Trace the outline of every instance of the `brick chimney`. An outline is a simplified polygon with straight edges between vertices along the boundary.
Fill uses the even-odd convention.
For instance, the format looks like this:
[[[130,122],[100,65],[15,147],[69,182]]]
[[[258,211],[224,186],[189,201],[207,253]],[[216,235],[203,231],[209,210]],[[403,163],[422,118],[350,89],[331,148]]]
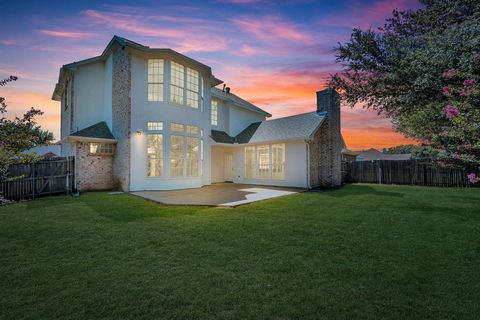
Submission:
[[[312,187],[329,188],[341,187],[341,153],[342,145],[340,111],[340,96],[334,89],[326,89],[317,92],[317,112],[320,114],[325,114],[326,119],[310,144],[310,182]]]

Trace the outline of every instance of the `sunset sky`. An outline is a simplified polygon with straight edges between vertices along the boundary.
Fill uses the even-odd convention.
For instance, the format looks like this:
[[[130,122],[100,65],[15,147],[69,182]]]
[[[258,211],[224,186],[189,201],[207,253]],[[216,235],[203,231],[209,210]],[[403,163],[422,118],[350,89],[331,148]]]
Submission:
[[[33,105],[46,113],[38,120],[43,127],[52,131],[59,139],[60,117],[59,102],[52,101],[51,97],[60,67],[65,64],[99,55],[115,34],[151,47],[171,48],[211,66],[214,74],[232,88],[232,92],[263,108],[276,117],[311,111],[315,109],[315,92],[325,87],[329,74],[339,70],[340,66],[335,64],[333,49],[338,43],[348,41],[352,27],[379,27],[394,8],[405,9],[419,7],[417,0],[325,1],[301,0],[283,1],[239,0],[197,1],[31,1],[0,0],[2,23],[0,31],[0,79],[13,74],[20,78],[17,82],[0,88],[0,96],[6,97],[10,116],[19,115]],[[372,147],[381,148],[411,142],[391,129],[390,121],[369,110],[342,108],[342,131],[349,148],[356,150]]]

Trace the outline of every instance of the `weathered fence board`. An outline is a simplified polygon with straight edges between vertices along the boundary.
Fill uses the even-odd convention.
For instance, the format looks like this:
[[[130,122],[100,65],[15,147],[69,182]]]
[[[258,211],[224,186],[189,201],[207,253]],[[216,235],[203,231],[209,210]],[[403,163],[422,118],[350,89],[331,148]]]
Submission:
[[[459,169],[440,167],[431,161],[419,160],[375,160],[373,161],[362,161],[348,162],[346,180],[348,182],[412,185],[433,186],[445,187],[467,187],[468,183],[465,170]]]
[[[74,175],[74,157],[69,157],[65,158],[54,158],[50,160],[46,160],[30,164],[14,164],[10,165],[7,176],[0,179],[0,195],[7,199],[14,200],[19,200],[29,198],[34,198],[38,196],[63,193],[71,193],[75,176]]]

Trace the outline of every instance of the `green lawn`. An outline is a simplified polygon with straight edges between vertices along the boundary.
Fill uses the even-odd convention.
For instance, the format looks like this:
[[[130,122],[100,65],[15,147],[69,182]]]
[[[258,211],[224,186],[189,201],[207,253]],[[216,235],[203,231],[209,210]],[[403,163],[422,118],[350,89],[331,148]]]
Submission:
[[[59,196],[0,207],[0,319],[130,319],[134,318],[235,319],[282,319],[359,318],[478,319],[480,312],[480,190],[366,185],[349,185],[340,190],[299,194],[234,208],[181,207],[163,206],[128,195],[108,195],[104,193],[87,193],[78,198]]]

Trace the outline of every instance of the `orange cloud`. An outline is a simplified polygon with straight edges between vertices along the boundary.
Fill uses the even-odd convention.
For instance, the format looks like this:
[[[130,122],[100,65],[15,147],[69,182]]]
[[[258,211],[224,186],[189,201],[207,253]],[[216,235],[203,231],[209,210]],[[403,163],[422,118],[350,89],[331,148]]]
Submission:
[[[51,94],[44,94],[33,92],[29,92],[7,89],[2,91],[1,95],[6,98],[7,108],[7,118],[13,118],[16,116],[20,117],[32,107],[42,110],[45,113],[37,118],[37,121],[43,129],[47,129],[53,132],[56,139],[60,139],[60,103],[56,101],[51,100]]]

